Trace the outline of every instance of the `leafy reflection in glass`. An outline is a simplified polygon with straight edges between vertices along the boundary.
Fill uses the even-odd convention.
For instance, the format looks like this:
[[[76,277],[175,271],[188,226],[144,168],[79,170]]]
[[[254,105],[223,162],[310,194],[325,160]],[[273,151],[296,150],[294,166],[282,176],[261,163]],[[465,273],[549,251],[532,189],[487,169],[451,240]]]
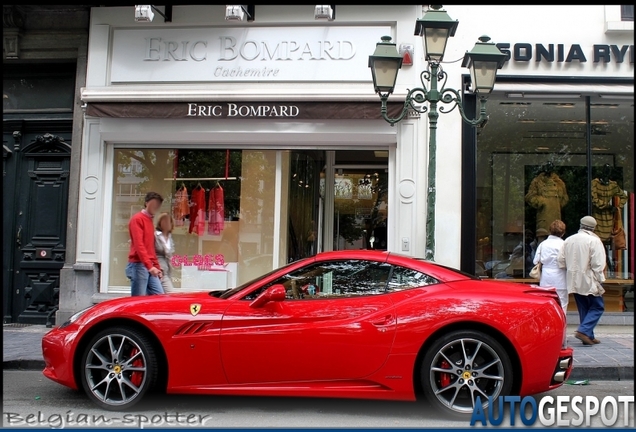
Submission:
[[[381,294],[424,286],[437,283],[437,280],[429,276],[413,270],[384,263],[362,260],[343,260],[314,264],[290,273],[243,298],[247,300],[252,300],[269,287],[275,284],[281,284],[285,287],[288,299],[318,299],[351,297]]]

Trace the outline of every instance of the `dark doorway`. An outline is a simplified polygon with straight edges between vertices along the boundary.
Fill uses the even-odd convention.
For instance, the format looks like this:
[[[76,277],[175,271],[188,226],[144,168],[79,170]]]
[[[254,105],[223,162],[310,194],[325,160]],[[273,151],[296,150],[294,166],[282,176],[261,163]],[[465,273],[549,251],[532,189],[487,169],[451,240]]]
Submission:
[[[59,302],[59,275],[64,263],[66,247],[66,229],[71,148],[70,144],[71,126],[69,122],[57,122],[47,125],[22,122],[22,128],[14,130],[9,136],[5,123],[4,142],[4,177],[3,196],[4,218],[3,225],[5,240],[3,245],[4,289],[3,296],[4,304],[3,309],[4,323],[13,322],[37,324],[51,324]],[[67,129],[64,133],[52,133],[30,129],[34,127],[47,127],[51,130]]]

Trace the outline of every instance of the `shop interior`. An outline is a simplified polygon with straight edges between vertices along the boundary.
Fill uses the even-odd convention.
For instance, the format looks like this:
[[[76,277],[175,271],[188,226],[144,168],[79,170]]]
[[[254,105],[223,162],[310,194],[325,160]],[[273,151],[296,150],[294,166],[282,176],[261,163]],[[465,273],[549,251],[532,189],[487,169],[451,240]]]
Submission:
[[[124,270],[129,249],[128,221],[132,215],[143,207],[143,198],[147,191],[157,191],[165,198],[160,212],[171,214],[174,224],[172,234],[175,246],[172,280],[176,290],[203,290],[232,288],[273,269],[276,263],[285,264],[326,250],[387,249],[388,150],[344,150],[338,151],[306,150],[280,151],[270,150],[208,149],[123,149],[115,149],[115,163],[109,287],[125,291],[128,284]],[[276,196],[277,180],[282,192],[278,202]],[[326,189],[327,180],[333,181],[333,189]],[[277,170],[281,172],[281,179],[276,180]]]
[[[477,132],[477,210],[476,215],[477,237],[476,266],[478,275],[485,278],[521,281],[532,281],[528,275],[532,267],[533,253],[539,242],[547,237],[550,223],[557,218],[567,225],[564,238],[578,232],[580,217],[590,214],[598,221],[596,232],[606,247],[607,311],[633,311],[634,245],[629,243],[634,216],[634,103],[632,95],[618,96],[567,94],[526,94],[521,93],[493,94],[488,103],[489,123]],[[619,228],[625,233],[622,237],[613,235]]]

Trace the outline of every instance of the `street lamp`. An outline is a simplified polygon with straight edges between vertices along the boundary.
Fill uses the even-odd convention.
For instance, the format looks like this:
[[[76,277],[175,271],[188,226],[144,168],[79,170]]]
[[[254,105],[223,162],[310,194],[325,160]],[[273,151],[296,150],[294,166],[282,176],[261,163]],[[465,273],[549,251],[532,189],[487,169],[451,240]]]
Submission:
[[[431,6],[422,19],[416,20],[415,35],[423,37],[423,42],[428,68],[420,73],[421,88],[409,89],[401,112],[395,119],[388,116],[387,103],[389,96],[394,90],[398,72],[402,65],[402,58],[397,51],[396,44],[391,43],[391,36],[382,36],[381,42],[377,43],[375,52],[369,58],[375,92],[381,97],[381,116],[393,126],[400,121],[411,111],[428,114],[430,134],[429,139],[428,184],[426,232],[426,259],[433,261],[435,253],[435,224],[436,134],[438,114],[438,103],[452,104],[448,111],[441,107],[439,111],[443,113],[452,111],[457,107],[464,121],[473,126],[483,125],[487,121],[486,108],[486,98],[493,90],[497,69],[501,69],[507,57],[490,40],[488,36],[481,36],[472,51],[466,53],[461,66],[470,68],[471,85],[480,102],[479,118],[468,119],[464,113],[460,91],[446,87],[447,74],[442,70],[441,64],[449,36],[453,37],[459,21],[453,21],[440,6]],[[430,83],[430,89],[426,86],[425,81]],[[439,90],[437,82],[442,82]],[[429,106],[423,105],[427,101]]]

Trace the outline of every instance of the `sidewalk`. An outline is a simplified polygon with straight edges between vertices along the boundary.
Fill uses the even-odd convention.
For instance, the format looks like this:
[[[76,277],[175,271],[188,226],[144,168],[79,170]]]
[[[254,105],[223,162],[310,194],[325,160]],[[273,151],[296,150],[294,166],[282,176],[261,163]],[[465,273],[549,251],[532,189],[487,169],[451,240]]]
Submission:
[[[601,325],[597,326],[595,333],[596,338],[601,340],[601,344],[590,346],[585,346],[573,336],[577,325],[568,325],[568,345],[574,348],[574,368],[570,379],[609,380],[615,381],[624,380],[634,380],[634,327],[621,325],[615,326]],[[41,347],[41,339],[44,334],[51,330],[42,325],[4,324],[3,329],[3,369],[25,369],[40,370],[44,368]]]

